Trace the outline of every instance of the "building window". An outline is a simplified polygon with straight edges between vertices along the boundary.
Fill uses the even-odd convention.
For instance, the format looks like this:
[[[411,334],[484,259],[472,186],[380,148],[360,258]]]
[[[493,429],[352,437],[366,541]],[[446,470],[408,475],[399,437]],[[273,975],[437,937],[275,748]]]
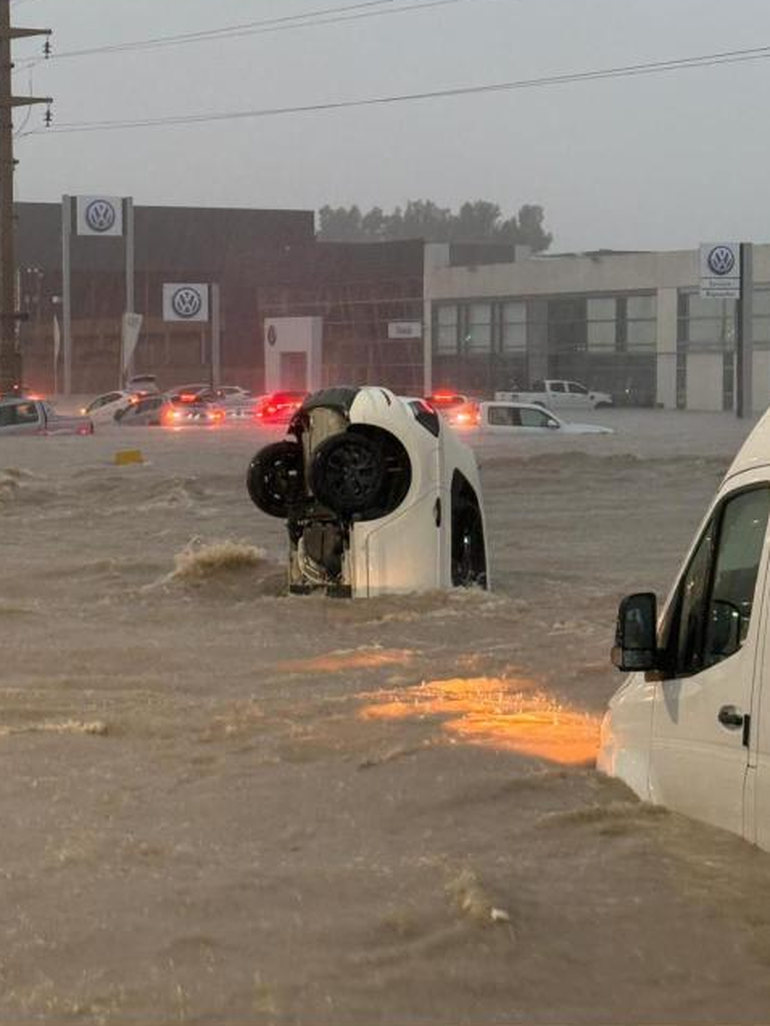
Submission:
[[[626,301],[626,349],[630,352],[643,352],[655,349],[657,342],[657,299],[655,295],[629,296]]]
[[[468,354],[483,353],[491,352],[492,332],[492,305],[488,303],[472,303],[467,308],[468,318],[467,327],[466,346]]]
[[[507,302],[502,305],[502,352],[509,354],[524,354],[527,350],[527,307],[525,302]]]
[[[439,305],[437,309],[435,349],[438,354],[447,355],[457,354],[458,348],[458,308],[456,304],[450,305]]]
[[[764,288],[755,290],[753,298],[753,338],[758,347],[764,349],[770,348],[770,289]]]
[[[703,298],[695,293],[680,294],[682,311],[679,334],[680,339],[688,344],[690,351],[716,351],[733,350],[736,332],[736,305],[734,300]]]
[[[587,299],[587,345],[589,351],[597,351],[614,352],[616,348],[617,336],[617,302],[615,298],[596,297]]]

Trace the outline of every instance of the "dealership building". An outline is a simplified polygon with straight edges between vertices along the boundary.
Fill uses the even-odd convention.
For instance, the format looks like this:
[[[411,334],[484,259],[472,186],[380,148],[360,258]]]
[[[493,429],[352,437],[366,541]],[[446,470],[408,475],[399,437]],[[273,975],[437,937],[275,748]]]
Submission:
[[[327,243],[316,240],[313,212],[136,206],[133,290],[142,325],[132,367],[137,373],[155,373],[163,387],[209,379],[215,369],[211,322],[168,320],[163,300],[164,285],[186,283],[218,287],[220,303],[219,379],[261,391],[269,387],[316,387],[337,383],[385,385],[403,393],[420,394],[443,388],[482,395],[545,378],[568,378],[612,394],[618,403],[696,410],[733,410],[735,402],[736,301],[699,296],[699,252],[601,252],[536,256],[519,247],[478,244],[437,245],[415,240],[375,243]],[[122,375],[121,324],[126,307],[125,240],[121,237],[82,237],[74,226],[70,243],[72,392],[93,394],[115,388]],[[17,241],[20,307],[27,317],[18,330],[26,383],[49,392],[62,383],[61,337],[64,287],[61,204],[17,204]],[[757,411],[770,406],[770,246],[754,246],[753,399]]]
[[[737,305],[734,299],[702,299],[699,293],[700,252],[608,252],[533,257],[520,251],[519,259],[490,263],[459,261],[449,246],[428,245],[425,263],[425,363],[430,387],[486,392],[549,377],[572,379],[613,394],[618,402],[693,410],[732,411],[735,401],[735,352]],[[754,246],[753,340],[753,402],[758,412],[770,406],[770,245]]]

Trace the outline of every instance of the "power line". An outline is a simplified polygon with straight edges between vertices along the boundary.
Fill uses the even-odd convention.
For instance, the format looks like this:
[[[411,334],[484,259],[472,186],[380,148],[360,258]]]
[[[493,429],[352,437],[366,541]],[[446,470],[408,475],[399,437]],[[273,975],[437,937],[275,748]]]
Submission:
[[[648,62],[580,72],[566,73],[508,82],[476,85],[385,96],[291,106],[140,119],[65,123],[49,129],[29,131],[26,136],[48,133],[62,134],[190,125],[330,111],[504,92],[655,74],[770,59],[770,46],[764,46],[662,61]]]
[[[292,31],[303,28],[336,24],[398,14],[411,13],[470,2],[479,3],[483,0],[426,0],[393,6],[397,0],[364,0],[366,1],[301,13],[190,33],[152,37],[131,42],[111,44],[62,52],[50,56],[51,61],[107,54],[139,52],[204,42],[244,38],[248,36],[285,31]],[[22,66],[39,63],[43,58],[35,57],[18,63]]]

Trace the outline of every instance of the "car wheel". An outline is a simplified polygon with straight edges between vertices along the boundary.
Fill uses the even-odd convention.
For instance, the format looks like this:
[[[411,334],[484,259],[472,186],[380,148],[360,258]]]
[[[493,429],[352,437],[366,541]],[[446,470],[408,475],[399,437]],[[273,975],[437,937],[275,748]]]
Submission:
[[[335,513],[342,516],[361,514],[378,506],[386,483],[386,457],[381,445],[368,436],[355,432],[346,432],[331,437],[322,443],[315,452],[311,472],[311,484],[313,492],[319,501]]]
[[[271,516],[283,519],[287,517],[291,506],[295,505],[304,498],[304,481],[302,447],[296,442],[282,441],[267,446],[258,452],[251,461],[247,475],[247,486],[250,498],[259,509]]]

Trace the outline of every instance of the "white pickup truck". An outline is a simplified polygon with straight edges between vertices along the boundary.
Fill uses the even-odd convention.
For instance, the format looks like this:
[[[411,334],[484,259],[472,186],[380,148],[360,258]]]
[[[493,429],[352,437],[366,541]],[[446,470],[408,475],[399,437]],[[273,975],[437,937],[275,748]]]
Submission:
[[[88,435],[93,434],[94,428],[90,418],[83,416],[64,416],[57,414],[51,406],[43,400],[24,398],[0,399],[0,437],[7,435],[37,434],[42,435],[67,434]]]
[[[531,389],[527,391],[500,391],[495,393],[495,401],[519,402],[542,405],[554,409],[595,409],[614,406],[612,396],[606,393],[592,391],[580,383],[562,379],[548,379],[533,382]]]

